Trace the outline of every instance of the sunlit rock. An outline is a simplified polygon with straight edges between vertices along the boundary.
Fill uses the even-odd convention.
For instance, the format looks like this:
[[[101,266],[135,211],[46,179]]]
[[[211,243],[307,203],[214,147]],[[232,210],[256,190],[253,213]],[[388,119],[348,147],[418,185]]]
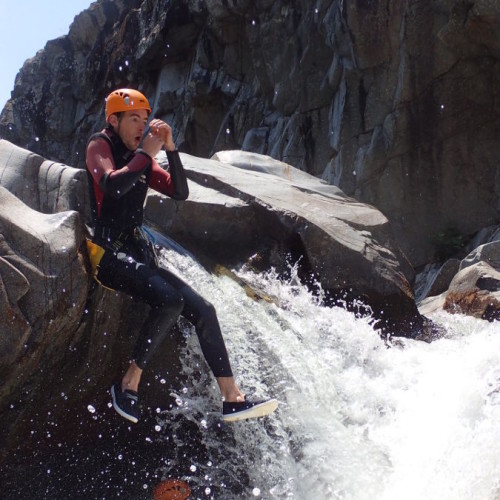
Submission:
[[[444,309],[449,312],[465,314],[491,321],[500,319],[500,242],[499,238],[500,234],[498,226],[484,229],[476,238],[472,245],[482,243],[471,251],[467,256],[460,261],[456,259],[451,259],[443,265],[439,273],[446,276],[445,281],[442,277],[432,277],[428,284],[427,297],[419,303],[419,311],[426,316]],[[449,280],[445,290],[441,288]]]
[[[1,307],[4,313],[1,318],[0,339],[0,373],[9,373],[0,390],[0,399],[22,380],[27,377],[47,350],[55,349],[58,342],[67,340],[66,334],[71,333],[81,316],[87,299],[88,281],[80,248],[83,237],[79,216],[74,210],[47,215],[31,209],[0,185],[0,277],[2,282]]]
[[[479,262],[463,268],[454,278],[445,296],[444,309],[453,313],[461,313],[484,319],[491,321],[496,320],[500,320],[500,272],[484,262]]]

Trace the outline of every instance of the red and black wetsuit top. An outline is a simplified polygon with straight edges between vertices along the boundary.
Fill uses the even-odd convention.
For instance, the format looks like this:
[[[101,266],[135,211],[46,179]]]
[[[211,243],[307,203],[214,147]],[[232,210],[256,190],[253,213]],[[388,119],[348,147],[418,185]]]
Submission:
[[[148,187],[177,200],[185,200],[189,193],[186,176],[178,152],[166,152],[169,163],[169,173],[161,168],[157,162],[141,150],[132,151],[127,148],[112,128],[108,127],[101,132],[91,136],[87,146],[86,165],[89,178],[90,195],[93,225],[96,232],[104,228],[109,229],[114,233],[130,233],[143,222],[143,207]]]

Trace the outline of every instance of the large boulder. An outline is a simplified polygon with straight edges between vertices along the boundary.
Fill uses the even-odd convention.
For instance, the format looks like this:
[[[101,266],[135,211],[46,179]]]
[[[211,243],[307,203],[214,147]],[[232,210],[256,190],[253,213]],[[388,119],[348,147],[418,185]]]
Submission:
[[[427,295],[419,303],[419,309],[422,314],[428,315],[443,310],[453,313],[462,313],[490,321],[500,320],[500,227],[486,228],[480,232],[472,243],[471,250],[462,260],[451,259],[444,264],[438,273],[430,278],[426,287]],[[446,275],[447,281],[439,280],[439,276]],[[445,289],[437,285],[438,280],[442,286],[446,283]],[[427,278],[423,277],[423,282]]]
[[[0,373],[9,375],[0,389],[0,399],[12,389],[11,382],[20,383],[30,374],[29,366],[35,367],[40,356],[52,343],[65,338],[65,333],[78,323],[87,298],[88,278],[81,249],[84,238],[83,225],[79,214],[88,209],[85,172],[52,162],[0,139],[0,261],[2,326],[1,331]]]
[[[84,170],[72,168],[66,165],[48,160],[32,152],[14,145],[8,141],[0,139],[0,185],[8,190],[33,210],[48,214],[70,210],[77,211],[85,221],[90,214],[87,183],[87,176]]]
[[[0,343],[0,373],[3,381],[0,391],[0,405],[11,392],[18,388],[37,370],[40,359],[57,349],[59,342],[67,340],[67,332],[72,331],[81,318],[87,298],[88,278],[80,248],[83,239],[82,228],[77,211],[69,211],[46,215],[31,209],[0,185],[0,308],[1,314]]]
[[[317,281],[325,292],[336,302],[361,301],[370,308],[381,326],[397,334],[408,335],[422,327],[422,321],[417,312],[412,290],[413,272],[392,235],[387,218],[373,207],[361,203],[345,195],[341,190],[286,164],[266,156],[238,151],[219,152],[212,160],[204,160],[184,154],[182,158],[194,196],[181,204],[157,194],[150,194],[147,204],[147,218],[156,226],[187,246],[196,254],[203,254],[229,262],[241,262],[256,254],[269,265],[283,269],[286,263],[299,261],[306,281]]]
[[[446,294],[443,309],[453,313],[460,313],[469,315],[490,321],[500,320],[500,272],[484,262],[480,262],[466,267],[455,276]]]

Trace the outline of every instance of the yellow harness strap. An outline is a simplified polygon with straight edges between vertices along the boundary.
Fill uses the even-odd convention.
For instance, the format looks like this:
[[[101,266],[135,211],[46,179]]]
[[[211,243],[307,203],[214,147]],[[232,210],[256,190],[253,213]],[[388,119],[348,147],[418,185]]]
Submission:
[[[88,239],[86,240],[88,253],[93,274],[95,278],[97,274],[97,268],[106,250]]]

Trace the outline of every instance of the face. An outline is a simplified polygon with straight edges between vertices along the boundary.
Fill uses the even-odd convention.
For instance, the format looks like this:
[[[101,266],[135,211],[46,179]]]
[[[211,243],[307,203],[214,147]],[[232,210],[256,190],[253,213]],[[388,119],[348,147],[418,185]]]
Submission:
[[[134,151],[138,148],[147,125],[148,118],[148,114],[147,110],[140,109],[140,110],[125,111],[118,120],[117,115],[111,115],[109,118],[109,122],[120,137],[125,145],[129,150]]]

